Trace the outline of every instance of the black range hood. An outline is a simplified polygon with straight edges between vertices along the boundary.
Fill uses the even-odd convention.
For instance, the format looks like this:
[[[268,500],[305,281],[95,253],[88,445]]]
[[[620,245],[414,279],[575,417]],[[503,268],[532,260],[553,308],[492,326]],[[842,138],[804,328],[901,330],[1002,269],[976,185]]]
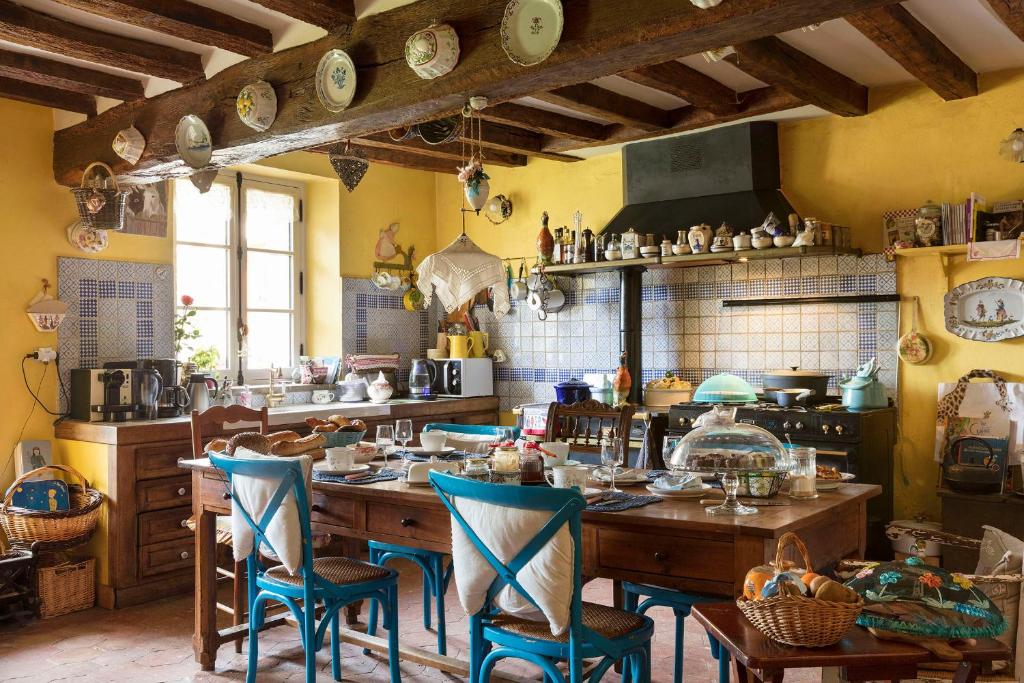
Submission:
[[[749,230],[760,225],[771,211],[783,225],[794,210],[781,191],[777,128],[775,122],[751,122],[690,135],[631,144],[624,147],[622,154],[625,204],[602,232],[621,233],[632,227],[638,234],[654,233],[659,241],[666,237],[675,242],[678,230],[705,222],[715,228],[725,221],[736,230]]]

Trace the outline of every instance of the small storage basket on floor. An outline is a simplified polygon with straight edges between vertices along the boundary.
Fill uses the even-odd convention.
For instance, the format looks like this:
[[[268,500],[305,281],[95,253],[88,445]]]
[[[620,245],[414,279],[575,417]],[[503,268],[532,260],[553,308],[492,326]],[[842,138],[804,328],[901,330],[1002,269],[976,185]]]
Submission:
[[[7,491],[0,509],[0,524],[10,540],[16,543],[31,544],[35,542],[72,544],[86,541],[95,529],[104,495],[95,489],[90,488],[87,480],[76,469],[62,465],[49,465],[29,472],[16,479]],[[21,483],[49,470],[64,472],[76,477],[80,483],[69,485],[69,509],[65,511],[42,511],[18,507],[11,504],[13,493]]]
[[[844,603],[821,600],[812,597],[780,595],[757,601],[740,597],[736,604],[750,622],[765,636],[783,644],[806,647],[824,647],[837,643],[854,624],[863,607],[863,600],[853,603]],[[790,532],[783,535],[778,542],[774,567],[782,567],[785,548],[790,544],[795,545],[803,557],[804,567],[810,572],[813,567],[806,546],[796,534]]]
[[[90,608],[95,603],[95,558],[89,558],[80,562],[62,564],[38,569],[38,587],[40,607],[40,618],[46,619]]]
[[[120,189],[113,171],[106,163],[94,162],[88,165],[83,173],[81,186],[71,190],[75,198],[80,218],[84,226],[96,230],[111,230],[120,231],[124,229],[128,191]],[[91,181],[89,175],[95,166],[106,171],[106,178],[97,173]]]

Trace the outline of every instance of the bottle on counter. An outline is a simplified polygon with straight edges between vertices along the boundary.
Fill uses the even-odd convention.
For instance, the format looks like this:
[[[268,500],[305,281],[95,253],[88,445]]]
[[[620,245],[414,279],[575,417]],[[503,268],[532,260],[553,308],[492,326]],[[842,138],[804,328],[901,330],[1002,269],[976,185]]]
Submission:
[[[564,263],[570,264],[576,262],[576,232],[566,229],[566,233],[568,236],[564,248],[564,252],[565,258]]]
[[[554,230],[553,241],[553,247],[552,264],[559,264],[563,262],[562,258],[563,244],[563,228],[557,228]]]
[[[631,375],[626,365],[626,359],[627,355],[624,351],[620,356],[620,364],[616,371],[612,384],[614,405],[618,406],[627,403],[632,385],[632,380]]]
[[[551,264],[554,248],[554,238],[548,227],[549,216],[546,211],[542,213],[542,227],[536,241],[537,254],[542,263],[546,265]]]
[[[595,237],[595,261],[600,262],[605,260],[606,243],[605,236],[603,233]]]
[[[587,262],[592,262],[596,261],[596,244],[593,231],[588,227],[583,230],[582,241],[584,253],[584,260]]]

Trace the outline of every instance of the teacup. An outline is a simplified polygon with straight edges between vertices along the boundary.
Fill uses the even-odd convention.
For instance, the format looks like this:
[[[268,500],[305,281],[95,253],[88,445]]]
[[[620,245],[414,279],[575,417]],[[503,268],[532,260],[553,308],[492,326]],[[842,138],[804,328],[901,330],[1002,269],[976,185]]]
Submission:
[[[315,404],[324,404],[332,402],[335,398],[335,394],[327,390],[316,390],[312,392],[312,402]]]
[[[329,466],[332,470],[343,471],[347,471],[353,469],[355,454],[353,450],[342,447],[326,448],[326,459]]]
[[[444,432],[438,431],[422,432],[420,435],[420,442],[424,451],[432,453],[440,452],[445,446],[447,436]]]
[[[569,444],[564,442],[542,442],[540,446],[543,451],[541,452],[546,467],[551,468],[557,466],[565,465],[570,449]],[[553,454],[553,456],[543,452],[547,451]]]
[[[590,469],[580,466],[559,465],[552,468],[549,474],[545,471],[545,477],[550,485],[556,488],[568,488],[577,490],[581,493],[585,491]]]
[[[510,298],[515,301],[523,301],[527,298],[529,291],[526,281],[522,280],[514,280],[509,288],[510,294]]]

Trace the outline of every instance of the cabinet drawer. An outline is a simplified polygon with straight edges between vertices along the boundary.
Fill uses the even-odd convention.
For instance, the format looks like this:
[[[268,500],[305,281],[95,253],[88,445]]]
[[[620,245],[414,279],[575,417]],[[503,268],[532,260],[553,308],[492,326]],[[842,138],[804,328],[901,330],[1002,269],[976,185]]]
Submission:
[[[187,527],[187,521],[190,517],[192,512],[191,507],[186,506],[171,509],[144,513],[139,516],[139,545],[146,545],[184,538],[193,538],[193,532]]]
[[[311,515],[311,522],[315,525],[319,524],[349,529],[355,526],[355,502],[351,499],[347,499],[334,496],[330,497],[323,494],[314,492],[312,499],[313,509]]]
[[[450,526],[450,516],[446,511],[432,510],[422,508],[398,506],[368,502],[366,508],[366,527],[369,534],[378,533],[444,543],[450,542],[451,537]]]
[[[733,543],[700,538],[688,538],[665,536],[647,536],[637,533],[598,529],[598,562],[601,567],[684,578],[707,580],[720,580],[723,573],[733,570]]]
[[[137,495],[137,505],[139,512],[167,509],[191,504],[191,476],[186,474],[181,476],[139,482],[136,487]]]
[[[135,453],[136,467],[136,480],[143,480],[179,476],[183,471],[177,464],[179,459],[192,459],[191,443],[184,442],[171,444],[166,444],[155,446],[145,446],[137,448]]]
[[[195,542],[190,538],[141,546],[139,550],[139,571],[141,576],[146,577],[187,568],[194,566]]]

